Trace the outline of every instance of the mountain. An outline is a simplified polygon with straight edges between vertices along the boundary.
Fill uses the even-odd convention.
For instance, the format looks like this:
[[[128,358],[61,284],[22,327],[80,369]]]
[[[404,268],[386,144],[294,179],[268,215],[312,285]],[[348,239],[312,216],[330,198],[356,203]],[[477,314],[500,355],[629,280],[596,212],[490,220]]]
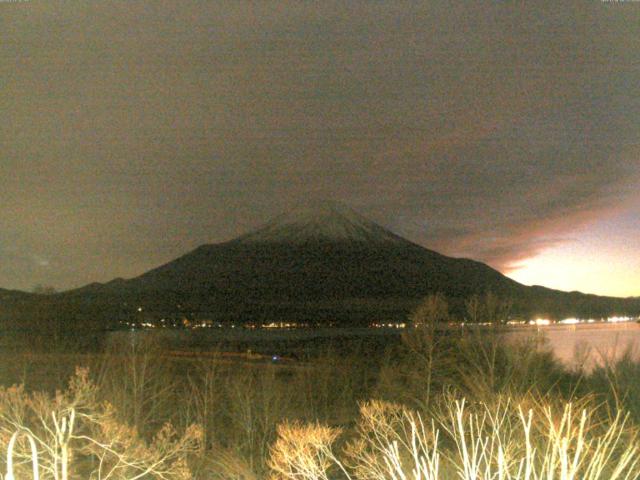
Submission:
[[[17,301],[31,299],[35,297],[35,294],[30,293],[17,290],[9,290],[0,288],[0,302],[11,301]]]
[[[312,204],[303,206],[291,212],[279,215],[274,220],[253,232],[241,236],[237,241],[245,243],[274,243],[299,244],[319,241],[334,242],[365,242],[373,244],[402,243],[407,241],[367,219],[348,207],[332,202],[325,202],[316,205]]]
[[[440,290],[466,295],[490,285],[497,291],[506,292],[516,288],[518,284],[485,265],[471,260],[450,258],[407,241],[349,209],[330,204],[314,210],[306,208],[278,217],[265,226],[229,242],[202,246],[184,256],[119,285],[120,288],[142,291],[200,292],[219,297],[236,297],[240,294],[246,299],[260,301],[264,299],[282,300],[397,297],[416,297],[429,291]]]
[[[563,292],[520,284],[482,263],[468,259],[448,257],[406,240],[348,208],[333,203],[305,206],[275,218],[264,226],[228,242],[203,245],[185,255],[131,279],[117,279],[105,284],[94,284],[54,296],[65,313],[87,321],[109,321],[137,316],[151,319],[188,317],[227,321],[313,321],[349,324],[386,320],[403,320],[411,309],[427,294],[441,292],[448,296],[454,312],[461,314],[468,296],[490,291],[501,297],[513,299],[515,312],[525,316],[537,314],[556,316],[596,316],[640,310],[638,301]]]
[[[10,323],[16,319],[22,320],[23,318],[21,312],[33,312],[33,308],[39,301],[40,296],[35,294],[16,290],[9,290],[0,288],[0,331],[4,325]]]

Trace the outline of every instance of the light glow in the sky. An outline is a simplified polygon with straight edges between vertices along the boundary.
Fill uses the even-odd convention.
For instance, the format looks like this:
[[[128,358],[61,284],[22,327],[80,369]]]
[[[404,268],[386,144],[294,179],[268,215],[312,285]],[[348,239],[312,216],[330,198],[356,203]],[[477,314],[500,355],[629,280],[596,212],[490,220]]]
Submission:
[[[538,285],[568,291],[578,290],[587,293],[625,297],[632,296],[640,296],[640,258],[637,247],[637,239],[640,234],[637,209],[631,208],[619,214],[587,226],[557,245],[549,248],[538,255],[523,262],[519,267],[510,272],[508,276],[521,283],[528,285]]]

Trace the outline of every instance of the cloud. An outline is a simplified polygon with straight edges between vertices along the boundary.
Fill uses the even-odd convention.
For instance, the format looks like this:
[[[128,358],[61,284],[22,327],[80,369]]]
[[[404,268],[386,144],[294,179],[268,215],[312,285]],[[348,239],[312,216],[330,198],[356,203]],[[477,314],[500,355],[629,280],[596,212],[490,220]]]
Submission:
[[[32,270],[13,265],[0,267],[0,285],[28,287],[37,281],[64,287],[140,273],[203,243],[229,239],[310,197],[337,198],[423,245],[451,254],[477,258],[504,270],[566,238],[577,225],[585,225],[622,204],[637,178],[640,101],[637,95],[640,8],[630,5],[566,2],[544,6],[438,2],[340,2],[302,3],[184,2],[122,3],[106,1],[88,4],[26,3],[1,5],[0,68],[7,73],[0,102],[11,117],[0,125],[3,156],[0,166],[0,189],[3,193],[0,227],[15,238],[23,252],[38,251],[54,265],[54,279],[35,279]]]

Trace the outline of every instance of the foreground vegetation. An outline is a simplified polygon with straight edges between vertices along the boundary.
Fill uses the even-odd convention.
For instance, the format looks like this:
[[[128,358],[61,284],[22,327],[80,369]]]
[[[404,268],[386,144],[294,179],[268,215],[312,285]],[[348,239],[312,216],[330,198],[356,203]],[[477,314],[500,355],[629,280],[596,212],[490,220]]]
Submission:
[[[114,335],[97,354],[32,353],[18,349],[4,354],[0,394],[0,443],[3,447],[2,471],[5,478],[92,479],[364,479],[640,479],[638,432],[640,421],[640,390],[635,382],[640,368],[629,356],[588,373],[569,371],[557,362],[539,339],[507,343],[498,320],[491,328],[439,329],[438,324],[448,321],[447,303],[438,296],[426,299],[411,318],[414,327],[403,334],[402,341],[374,351],[360,344],[328,345],[320,352],[291,362],[250,361],[213,352],[193,357],[169,356],[162,341],[153,335]],[[500,304],[469,302],[479,316],[501,317]],[[33,471],[33,450],[37,451],[37,472]]]

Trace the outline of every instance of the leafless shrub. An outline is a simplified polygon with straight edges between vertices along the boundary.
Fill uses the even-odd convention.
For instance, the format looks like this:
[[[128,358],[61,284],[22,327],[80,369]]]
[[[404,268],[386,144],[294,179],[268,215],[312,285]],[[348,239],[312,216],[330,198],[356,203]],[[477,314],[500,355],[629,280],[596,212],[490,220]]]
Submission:
[[[335,456],[332,449],[333,444],[340,433],[339,430],[316,424],[282,423],[277,430],[278,437],[272,448],[269,463],[272,480],[296,479],[301,480],[328,480],[333,477],[330,473],[336,468],[344,469],[339,461]]]
[[[175,403],[171,394],[175,389],[175,384],[172,380],[171,363],[164,354],[165,347],[159,337],[150,334],[140,335],[129,335],[129,332],[120,332],[111,337],[105,348],[104,354],[100,356],[96,367],[98,384],[102,398],[107,398],[114,406],[120,419],[133,425],[143,435],[161,427]]]
[[[225,434],[226,446],[233,449],[245,460],[252,470],[260,473],[263,469],[264,461],[268,456],[270,444],[276,439],[276,427],[283,421],[290,417],[294,406],[295,388],[287,379],[279,378],[275,369],[266,367],[258,369],[245,369],[230,377],[224,387],[226,398],[224,403],[229,424]]]
[[[23,478],[33,460],[30,441],[35,444],[39,463],[39,478],[44,479],[67,480],[71,478],[88,478],[98,480],[131,480],[146,478],[184,480],[192,478],[186,457],[199,449],[201,434],[199,427],[191,426],[180,435],[170,424],[166,424],[148,441],[143,440],[135,429],[120,422],[113,408],[107,403],[97,401],[97,387],[89,378],[87,369],[78,369],[76,375],[71,379],[67,390],[57,392],[52,396],[42,393],[26,393],[23,387],[0,388],[0,444],[7,445],[14,439],[7,465],[7,478]],[[14,436],[16,432],[23,434],[16,442]]]
[[[462,480],[630,480],[640,477],[640,447],[637,442],[637,430],[628,424],[628,417],[620,413],[603,423],[601,407],[586,399],[579,407],[570,402],[559,407],[535,397],[525,398],[518,404],[505,397],[497,397],[493,403],[478,402],[472,405],[449,396],[442,403],[442,410],[427,424],[420,415],[401,406],[379,402],[372,402],[362,405],[357,435],[345,450],[349,472],[333,454],[331,447],[336,440],[335,432],[322,434],[319,426],[285,426],[279,433],[278,447],[273,449],[270,464],[279,479],[326,479],[328,469],[338,467],[347,478],[374,480],[393,479],[435,480],[441,478],[458,478]]]

